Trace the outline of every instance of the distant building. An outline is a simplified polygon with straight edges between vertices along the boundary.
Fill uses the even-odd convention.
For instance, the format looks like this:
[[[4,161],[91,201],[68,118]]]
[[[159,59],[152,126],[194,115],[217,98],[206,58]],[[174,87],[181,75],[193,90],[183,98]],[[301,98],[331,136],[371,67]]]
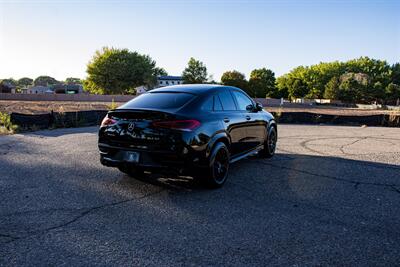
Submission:
[[[183,83],[183,80],[181,76],[158,76],[157,79],[157,86],[155,87],[161,87],[173,85],[178,85]]]
[[[40,86],[34,86],[26,88],[21,89],[22,94],[23,93],[32,94],[40,94],[51,93],[49,94],[55,93],[49,88],[51,87],[43,86],[38,85]]]
[[[82,85],[78,84],[57,84],[59,85],[54,85],[53,88],[54,93],[59,94],[78,94],[83,93],[83,89]]]
[[[139,95],[147,92],[147,90],[148,90],[146,86],[143,85],[135,88],[136,94],[137,95]]]

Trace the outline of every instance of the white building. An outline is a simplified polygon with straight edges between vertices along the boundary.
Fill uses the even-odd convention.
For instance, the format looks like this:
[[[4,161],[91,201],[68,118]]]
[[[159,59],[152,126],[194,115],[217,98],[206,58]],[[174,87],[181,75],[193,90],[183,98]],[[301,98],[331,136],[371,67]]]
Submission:
[[[143,85],[135,88],[136,94],[137,95],[139,95],[147,92],[147,87]]]
[[[43,86],[34,86],[25,89],[21,89],[22,91],[22,93],[33,94],[40,94],[49,93],[53,94],[54,93],[49,87]]]
[[[173,85],[178,85],[183,83],[183,80],[181,76],[158,76],[157,79],[157,86],[155,87],[163,87]]]

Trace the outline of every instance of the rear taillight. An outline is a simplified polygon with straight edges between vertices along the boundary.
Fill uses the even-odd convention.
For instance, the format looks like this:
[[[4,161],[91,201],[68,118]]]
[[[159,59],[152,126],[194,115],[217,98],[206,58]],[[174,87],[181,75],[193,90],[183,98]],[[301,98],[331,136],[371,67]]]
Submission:
[[[101,128],[102,127],[108,126],[116,124],[117,121],[113,119],[108,117],[107,115],[103,120],[101,124]]]
[[[191,131],[199,127],[201,124],[199,121],[195,120],[172,120],[170,121],[156,121],[152,123],[153,127],[158,128],[164,128],[178,130],[187,131]]]

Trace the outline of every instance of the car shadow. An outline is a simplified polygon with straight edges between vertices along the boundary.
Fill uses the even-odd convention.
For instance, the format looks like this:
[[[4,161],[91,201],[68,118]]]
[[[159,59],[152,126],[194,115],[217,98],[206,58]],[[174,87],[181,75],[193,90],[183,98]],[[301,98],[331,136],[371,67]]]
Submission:
[[[68,135],[82,134],[83,133],[96,134],[98,130],[98,126],[93,126],[91,127],[68,128],[60,128],[49,130],[41,130],[29,132],[22,133],[22,135],[30,136],[45,137],[58,137]]]

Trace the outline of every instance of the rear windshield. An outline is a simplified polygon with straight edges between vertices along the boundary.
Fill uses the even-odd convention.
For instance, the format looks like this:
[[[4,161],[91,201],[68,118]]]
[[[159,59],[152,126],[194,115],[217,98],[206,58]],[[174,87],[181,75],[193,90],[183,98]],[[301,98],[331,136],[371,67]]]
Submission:
[[[196,96],[195,95],[187,93],[162,92],[164,93],[149,93],[143,94],[133,99],[120,107],[120,109],[148,108],[167,109],[174,109],[182,107],[186,103]]]

